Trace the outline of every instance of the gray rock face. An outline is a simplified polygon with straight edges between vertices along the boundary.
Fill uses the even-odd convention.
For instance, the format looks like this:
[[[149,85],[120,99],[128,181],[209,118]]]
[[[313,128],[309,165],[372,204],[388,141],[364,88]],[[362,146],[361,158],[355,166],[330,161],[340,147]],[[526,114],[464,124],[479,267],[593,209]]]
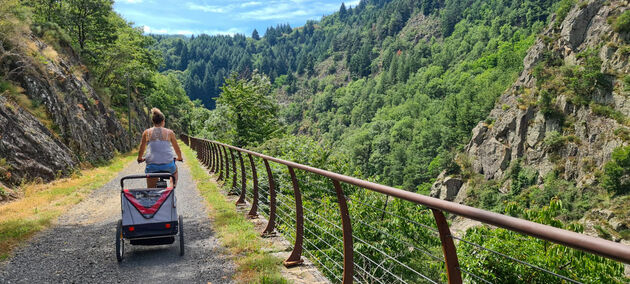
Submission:
[[[584,5],[576,5],[560,26],[560,38],[552,43],[545,43],[539,38],[529,50],[524,60],[524,69],[517,81],[505,94],[501,96],[489,116],[494,122],[491,127],[481,123],[473,129],[472,138],[466,149],[473,170],[489,179],[501,179],[510,163],[518,159],[526,166],[536,169],[540,177],[556,169],[561,169],[562,178],[576,181],[578,185],[593,184],[593,169],[602,169],[604,164],[608,161],[613,150],[625,143],[613,132],[625,126],[610,118],[594,113],[589,106],[574,105],[563,94],[555,98],[555,108],[563,114],[565,120],[552,116],[545,116],[535,105],[524,107],[518,101],[524,90],[536,93],[535,80],[531,74],[533,69],[546,51],[552,52],[571,62],[579,60],[575,55],[590,48],[600,48],[603,37],[608,36],[614,42],[621,44],[624,36],[614,32],[606,20],[611,14],[630,9],[624,1],[614,1],[592,0]],[[627,94],[621,94],[618,88],[613,92],[598,90],[591,95],[594,102],[610,106],[626,115],[630,115],[630,104]],[[610,70],[614,73],[628,73],[628,55],[623,55],[616,49],[607,48],[600,51],[599,56],[603,61],[602,70]],[[554,130],[564,137],[572,137],[554,150],[545,146],[545,139]],[[553,38],[555,31],[552,24],[545,33],[546,37]],[[606,76],[613,85],[620,84],[614,76]],[[572,121],[567,128],[566,120]]]
[[[445,173],[442,173],[438,178],[436,182],[432,185],[430,196],[442,199],[449,201],[453,201],[457,196],[464,183],[462,179],[453,177],[445,177]]]
[[[440,194],[440,198],[445,200],[452,201],[454,200],[463,184],[463,183],[462,179],[449,177],[444,180],[442,190]]]
[[[7,181],[14,184],[24,179],[28,180],[39,177],[45,180],[53,180],[58,174],[63,175],[69,174],[78,162],[68,147],[52,136],[54,135],[34,117],[2,96],[0,96],[0,152],[7,163],[9,176],[2,177]]]
[[[591,21],[593,18],[599,11],[605,1],[603,0],[596,0],[588,3],[585,8],[581,9],[579,8],[571,10],[562,24],[561,29],[561,36],[568,44],[570,48],[574,50],[578,48],[586,38],[588,29],[591,27]]]
[[[75,54],[62,54],[53,60],[39,61],[23,54],[25,64],[22,72],[9,79],[24,89],[24,93],[30,100],[40,102],[45,108],[54,125],[55,133],[46,127],[28,111],[2,97],[0,109],[0,155],[10,167],[9,177],[0,178],[10,185],[18,184],[23,180],[31,180],[37,178],[47,181],[69,174],[81,161],[94,162],[104,161],[112,158],[115,152],[128,152],[137,141],[120,123],[112,110],[108,109],[90,85],[77,70],[84,69]],[[136,130],[142,130],[148,120],[143,112],[139,112],[139,118],[134,122]],[[41,51],[48,48],[46,44],[34,37],[25,39],[30,41]]]

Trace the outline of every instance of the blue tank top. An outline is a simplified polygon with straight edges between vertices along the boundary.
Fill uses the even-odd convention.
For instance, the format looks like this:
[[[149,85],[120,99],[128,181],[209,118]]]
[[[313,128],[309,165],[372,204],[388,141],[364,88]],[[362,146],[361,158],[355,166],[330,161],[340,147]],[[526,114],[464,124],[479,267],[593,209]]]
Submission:
[[[167,164],[173,162],[174,157],[174,152],[171,143],[169,139],[169,130],[161,127],[152,127],[148,143],[148,149],[145,160],[147,164]]]

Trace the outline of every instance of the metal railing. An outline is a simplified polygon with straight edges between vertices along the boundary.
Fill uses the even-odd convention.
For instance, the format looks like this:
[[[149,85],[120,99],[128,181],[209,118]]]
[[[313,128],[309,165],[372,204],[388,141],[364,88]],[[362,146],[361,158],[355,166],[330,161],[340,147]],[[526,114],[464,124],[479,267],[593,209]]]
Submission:
[[[379,236],[388,237],[390,241],[399,243],[403,247],[444,267],[448,283],[462,283],[462,272],[478,282],[492,282],[460,266],[455,242],[505,258],[539,272],[551,275],[562,281],[581,283],[579,281],[486,247],[471,242],[452,234],[445,216],[445,212],[491,225],[621,262],[630,265],[630,247],[619,243],[492,212],[427,196],[280,159],[218,142],[181,135],[181,139],[197,153],[197,157],[211,172],[218,173],[218,180],[229,181],[231,170],[233,191],[239,194],[237,204],[244,204],[247,198],[252,205],[248,215],[255,218],[260,210],[267,216],[268,222],[262,234],[267,235],[281,227],[293,243],[292,253],[283,263],[288,267],[301,264],[303,251],[310,255],[332,278],[344,283],[359,282],[382,283],[392,282],[373,276],[377,274],[394,282],[407,282],[399,273],[393,272],[385,266],[397,266],[404,270],[404,274],[413,274],[415,281],[438,283],[441,279],[434,279],[398,260],[397,257],[354,235],[348,204],[365,207],[375,214],[379,214],[382,221],[387,214],[434,236],[441,247],[442,257],[436,256],[434,251],[413,240],[414,236],[402,237],[367,223],[359,218],[353,219],[355,226],[364,226],[371,232]],[[328,192],[335,201],[338,212],[334,221],[304,206],[295,168],[318,177],[331,180],[334,190]],[[435,228],[386,210],[389,197],[426,206],[426,218],[432,215]],[[278,186],[270,162],[286,166],[292,189],[292,193]],[[260,186],[254,156],[262,159],[266,172],[266,189]],[[360,197],[375,193],[386,195],[385,207],[376,206]],[[317,205],[319,209],[329,208],[331,203],[325,203],[320,200],[307,198],[305,202]],[[356,187],[359,191],[351,197],[345,195],[343,185]],[[243,154],[249,158],[251,175],[247,174]],[[239,188],[237,178],[237,156],[239,161],[241,181]],[[317,256],[303,248],[305,239],[308,247],[315,248]],[[353,250],[355,240],[364,250]],[[247,193],[248,181],[251,181],[251,193]],[[343,265],[338,264],[334,258],[342,258]],[[308,222],[317,218],[317,222],[310,222],[305,226],[305,215]],[[340,242],[344,244],[342,248],[335,247]],[[334,222],[341,219],[341,227]],[[334,264],[323,265],[321,261]],[[379,255],[378,259],[369,255]],[[288,228],[295,230],[289,233]],[[341,277],[337,271],[342,271]]]

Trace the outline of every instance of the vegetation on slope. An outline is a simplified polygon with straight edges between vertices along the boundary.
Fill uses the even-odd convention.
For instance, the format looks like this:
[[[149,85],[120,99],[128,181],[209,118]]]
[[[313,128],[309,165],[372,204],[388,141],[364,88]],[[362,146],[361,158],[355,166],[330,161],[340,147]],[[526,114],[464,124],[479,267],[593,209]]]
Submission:
[[[157,48],[168,56],[166,68],[182,70],[185,88],[192,98],[201,98],[208,107],[215,93],[209,85],[221,86],[223,79],[214,78],[211,85],[204,82],[212,77],[239,71],[245,78],[254,69],[269,77],[273,83],[275,96],[281,106],[279,115],[289,134],[307,134],[324,144],[344,152],[349,157],[348,162],[358,169],[363,177],[374,177],[382,182],[412,190],[425,189],[443,168],[458,171],[452,162],[452,153],[468,142],[471,128],[486,116],[497,98],[513,81],[522,68],[522,60],[527,50],[553,10],[553,1],[498,2],[476,1],[362,1],[357,7],[325,17],[319,22],[308,22],[304,27],[292,29],[287,26],[271,27],[260,41],[242,36],[228,37],[199,36],[188,40],[175,37],[159,37]],[[205,115],[210,120],[206,125],[218,125],[211,120],[221,116]],[[193,129],[193,134],[203,132],[203,125]]]
[[[157,70],[163,61],[160,53],[148,48],[156,42],[153,38],[143,35],[142,29],[123,19],[113,11],[113,0],[53,1],[28,1],[19,3],[13,0],[7,0],[13,7],[13,13],[20,15],[20,25],[30,28],[35,34],[60,53],[77,53],[87,68],[86,78],[96,90],[105,104],[115,110],[122,123],[126,127],[130,118],[144,126],[144,120],[140,118],[146,116],[147,109],[143,106],[160,107],[169,118],[167,122],[169,127],[180,131],[188,126],[187,113],[194,105],[186,95],[176,75],[162,74]],[[3,42],[18,42],[23,34],[3,35]],[[132,97],[131,103],[140,105],[132,110],[132,117],[128,118],[128,97],[130,92]],[[146,112],[139,116],[136,111]],[[144,129],[131,129],[136,132]],[[77,74],[83,73],[78,69]]]

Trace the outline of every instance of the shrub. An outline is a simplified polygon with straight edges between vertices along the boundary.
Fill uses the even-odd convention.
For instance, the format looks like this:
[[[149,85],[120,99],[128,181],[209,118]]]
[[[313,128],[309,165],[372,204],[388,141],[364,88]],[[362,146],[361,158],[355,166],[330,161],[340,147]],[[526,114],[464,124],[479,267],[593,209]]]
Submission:
[[[623,146],[615,149],[612,154],[612,158],[604,167],[604,174],[602,178],[602,187],[608,191],[617,194],[625,194],[630,192],[630,179],[628,178],[630,174],[630,146]]]
[[[564,83],[574,95],[578,97],[578,101],[586,105],[592,96],[590,95],[598,89],[602,89],[608,91],[612,91],[613,87],[612,84],[601,71],[602,60],[599,57],[596,50],[590,49],[581,53],[576,57],[579,59],[584,59],[584,66],[572,66],[564,68],[563,72],[564,78]]]
[[[558,131],[552,131],[547,133],[546,132],[545,138],[543,142],[544,144],[549,150],[554,151],[558,150],[565,145],[566,141],[566,137],[562,136]]]
[[[630,10],[627,10],[617,17],[613,24],[613,28],[616,32],[620,33],[625,32],[630,32]]]
[[[621,112],[617,110],[612,107],[606,105],[602,105],[594,103],[591,103],[591,108],[595,114],[607,117],[616,120],[619,124],[624,124],[627,119],[625,115]]]
[[[572,8],[575,4],[575,0],[561,0],[557,5],[556,16],[557,14],[557,19],[555,23],[556,26],[560,26],[560,25],[564,20]]]
[[[538,172],[530,168],[524,168],[519,160],[511,166],[507,175],[511,178],[512,182],[511,188],[512,194],[518,194],[524,189],[532,185],[534,185],[538,177]]]

